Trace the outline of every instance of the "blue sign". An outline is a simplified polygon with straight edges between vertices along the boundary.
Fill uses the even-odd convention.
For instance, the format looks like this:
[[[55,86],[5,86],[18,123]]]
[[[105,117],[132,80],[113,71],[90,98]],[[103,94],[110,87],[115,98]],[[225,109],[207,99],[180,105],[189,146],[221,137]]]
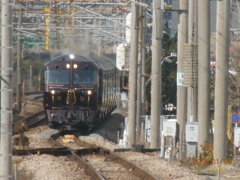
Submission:
[[[240,119],[239,114],[235,113],[232,113],[230,117],[232,122],[233,123],[237,123]]]

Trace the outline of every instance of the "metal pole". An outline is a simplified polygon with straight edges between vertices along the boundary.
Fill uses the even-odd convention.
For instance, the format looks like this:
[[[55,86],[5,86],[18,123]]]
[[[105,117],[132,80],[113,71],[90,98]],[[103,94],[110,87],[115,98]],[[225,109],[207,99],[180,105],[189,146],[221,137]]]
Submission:
[[[17,180],[17,171],[18,167],[17,169],[17,165],[18,164],[14,163],[14,180]]]
[[[0,177],[4,180],[8,180],[12,178],[12,47],[12,38],[13,40],[12,31],[12,0],[2,0],[2,10],[1,43],[1,128],[0,159]]]
[[[216,51],[216,78],[215,83],[216,81],[215,90],[215,106],[214,121],[215,119],[214,128],[214,159],[218,159],[220,160],[226,158],[227,154],[227,133],[226,129],[227,125],[228,91],[228,82],[229,52],[229,37],[230,31],[229,33],[230,21],[230,0],[223,0],[217,2],[217,18]]]
[[[221,170],[220,164],[217,169],[218,170],[217,175],[217,180],[220,180],[220,168]]]
[[[198,22],[199,26],[198,39],[198,90],[198,129],[199,127],[198,134],[198,153],[202,152],[201,146],[204,142],[209,140],[210,136],[209,128],[210,124],[210,69],[210,16],[210,1],[208,0],[200,0],[202,1],[198,1],[198,9],[199,15]]]
[[[32,90],[32,65],[30,65],[30,70],[29,83],[29,87],[31,93]]]
[[[136,101],[137,95],[136,97],[137,87],[137,71],[138,51],[138,23],[139,25],[138,18],[138,9],[138,5],[132,2],[131,19],[131,43],[130,58],[130,62],[129,81],[129,109],[128,128],[128,133],[129,137],[128,138],[128,148],[132,148],[132,147],[136,142]]]
[[[22,91],[23,103],[23,107],[22,111],[24,112],[24,108],[27,103],[27,101],[25,95],[25,88],[26,90],[25,86],[26,88],[25,78],[23,74],[23,84]]]
[[[103,51],[103,45],[102,47],[103,41],[103,36],[101,36],[99,40],[98,47],[98,56],[101,57],[102,57]],[[102,24],[102,20],[99,20],[97,21],[100,26],[102,26],[103,22]]]
[[[185,128],[187,116],[187,110],[186,106],[187,104],[186,100],[187,96],[187,90],[185,87],[181,86],[177,86],[177,121],[179,125],[179,154],[178,158],[180,159],[184,158],[186,153],[185,150]],[[188,42],[187,41],[188,37],[187,34],[188,30],[187,26],[188,27],[187,23],[188,17],[186,12],[182,12],[179,16],[178,33],[178,55],[177,72],[183,72],[183,60],[184,62],[183,55],[183,44]],[[179,3],[179,9],[183,10],[187,10],[188,8],[188,0],[180,0]]]
[[[233,142],[233,154],[234,152],[233,161],[233,166],[236,167],[236,147],[234,141],[235,143],[235,139],[236,127],[234,127],[234,131]],[[236,124],[237,124],[237,123],[236,122]]]
[[[19,33],[18,39],[17,52],[17,87],[16,100],[17,110],[18,114],[21,110],[22,105],[21,100],[22,95],[21,97],[22,80],[22,69],[21,71],[22,67],[21,68],[22,64],[22,37],[21,32],[17,32]],[[18,17],[18,27],[21,28],[22,22],[22,8],[19,12]]]
[[[39,73],[38,78],[38,91],[42,90],[41,89],[41,73]]]
[[[141,78],[142,72],[142,56],[141,58],[142,53],[141,52],[142,48],[143,30],[143,8],[141,5],[139,8],[139,26],[138,43],[138,62],[137,83],[137,104],[136,121],[136,128],[137,132],[136,137],[136,141],[139,145],[141,142],[141,105],[142,107],[141,100],[141,84],[142,76]],[[139,0],[140,4],[143,0]]]
[[[163,27],[162,23],[163,11],[161,8],[161,1],[157,0],[153,0],[153,17],[152,38],[152,63],[151,84],[151,139],[150,148],[156,148],[156,149],[160,148],[160,115],[162,103],[161,90],[162,92],[161,85],[161,66],[162,44],[162,33]]]

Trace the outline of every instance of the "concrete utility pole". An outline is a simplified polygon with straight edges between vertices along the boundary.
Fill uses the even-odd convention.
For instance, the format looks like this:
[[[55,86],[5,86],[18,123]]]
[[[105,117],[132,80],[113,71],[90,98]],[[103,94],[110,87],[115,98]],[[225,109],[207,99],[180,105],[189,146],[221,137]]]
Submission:
[[[13,40],[12,31],[12,0],[1,0],[2,9],[2,13],[1,36],[1,129],[0,157],[0,175],[1,179],[5,180],[12,179],[12,47],[12,38]]]
[[[198,43],[198,15],[197,0],[191,0],[189,1],[188,25],[188,43]],[[193,87],[188,87],[187,91],[188,95],[188,106],[187,110],[188,114],[188,118],[187,116],[188,121],[192,121],[196,122],[197,120],[197,115],[198,95],[197,86],[191,86]]]
[[[208,0],[200,0],[202,1],[198,1],[198,23],[199,27],[198,34],[198,153],[202,152],[201,146],[204,142],[209,140],[210,135],[209,130],[210,122],[210,1]]]
[[[142,44],[141,54],[142,66],[142,73],[146,73],[145,68],[146,70],[146,29],[147,31],[146,22],[146,8],[143,9],[143,14],[141,15],[145,16],[143,18],[143,27]],[[142,76],[141,79],[142,77],[141,86],[142,90],[141,91],[142,95],[141,93],[141,105],[142,103],[141,109],[141,113],[142,115],[146,115],[145,103],[146,101],[146,77]],[[144,4],[146,0],[143,0],[143,2]]]
[[[129,134],[128,141],[128,148],[132,148],[132,147],[136,142],[136,114],[137,86],[137,72],[138,52],[138,26],[139,22],[138,18],[139,16],[139,12],[138,5],[133,2],[132,1],[131,20],[131,40],[130,45],[131,43],[130,58],[129,77],[129,107],[128,126],[128,136]]]
[[[139,8],[139,18],[138,16],[139,22],[139,27],[138,44],[138,62],[137,83],[137,104],[136,121],[136,127],[137,131],[136,138],[137,143],[140,144],[141,142],[141,106],[142,108],[141,99],[141,91],[142,71],[142,52],[141,54],[143,43],[142,45],[143,33],[143,8],[141,5]],[[141,4],[143,0],[139,0],[139,1]]]
[[[179,125],[179,145],[178,143],[179,149],[179,153],[178,157],[179,159],[183,159],[185,157],[186,153],[186,147],[185,138],[185,128],[187,117],[187,110],[186,105],[187,107],[187,88],[186,88],[182,86],[177,86],[177,121]],[[178,55],[177,72],[183,72],[183,63],[184,59],[183,58],[183,54],[184,50],[183,49],[183,43],[187,43],[188,35],[188,26],[187,21],[188,23],[188,17],[187,12],[183,12],[179,14],[178,37]],[[188,8],[188,0],[180,0],[179,5],[179,9],[182,10],[187,10]]]
[[[21,111],[21,106],[22,106],[21,102],[22,92],[21,94],[22,82],[22,69],[21,71],[22,67],[22,36],[20,31],[19,31],[17,50],[17,85],[16,102],[16,109],[18,113]],[[19,12],[18,17],[18,27],[21,28],[22,22],[22,8]],[[20,5],[19,5],[20,7],[22,6]]]
[[[162,44],[162,38],[163,24],[162,26],[163,11],[161,8],[161,1],[157,0],[153,0],[153,17],[152,38],[152,62],[151,83],[151,139],[150,148],[152,148],[156,149],[160,148],[160,114],[162,106],[162,90],[160,86],[161,76],[161,66]]]
[[[229,30],[230,24],[230,0],[223,0],[217,2],[217,23],[216,46],[216,79],[215,84],[216,82],[215,91],[215,106],[214,121],[215,119],[214,128],[214,159],[219,159],[219,161],[227,157],[227,129],[226,131],[227,123],[228,101],[228,82],[229,52],[229,40],[230,28]]]

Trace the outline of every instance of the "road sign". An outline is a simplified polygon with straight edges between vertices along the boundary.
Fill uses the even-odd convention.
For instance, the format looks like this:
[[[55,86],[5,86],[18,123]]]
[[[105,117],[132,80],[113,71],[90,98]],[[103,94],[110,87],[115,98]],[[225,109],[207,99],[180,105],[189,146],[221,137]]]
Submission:
[[[182,76],[184,76],[183,73],[184,72],[177,72],[177,86],[183,86],[183,81],[184,77]]]
[[[237,123],[240,119],[239,114],[237,113],[232,113],[230,117],[230,118],[232,122],[233,123]]]
[[[240,137],[240,128],[235,128],[234,131],[234,145],[237,147],[239,147]]]

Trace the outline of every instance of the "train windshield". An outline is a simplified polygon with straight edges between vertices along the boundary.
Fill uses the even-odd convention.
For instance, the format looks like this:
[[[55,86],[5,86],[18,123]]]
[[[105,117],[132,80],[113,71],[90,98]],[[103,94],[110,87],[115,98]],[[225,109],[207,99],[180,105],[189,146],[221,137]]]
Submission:
[[[45,73],[46,84],[69,84],[69,80],[70,72],[69,70],[46,70]]]
[[[74,72],[73,70],[73,75],[74,79],[73,80],[74,84],[97,84],[97,71],[95,70],[75,70]]]

